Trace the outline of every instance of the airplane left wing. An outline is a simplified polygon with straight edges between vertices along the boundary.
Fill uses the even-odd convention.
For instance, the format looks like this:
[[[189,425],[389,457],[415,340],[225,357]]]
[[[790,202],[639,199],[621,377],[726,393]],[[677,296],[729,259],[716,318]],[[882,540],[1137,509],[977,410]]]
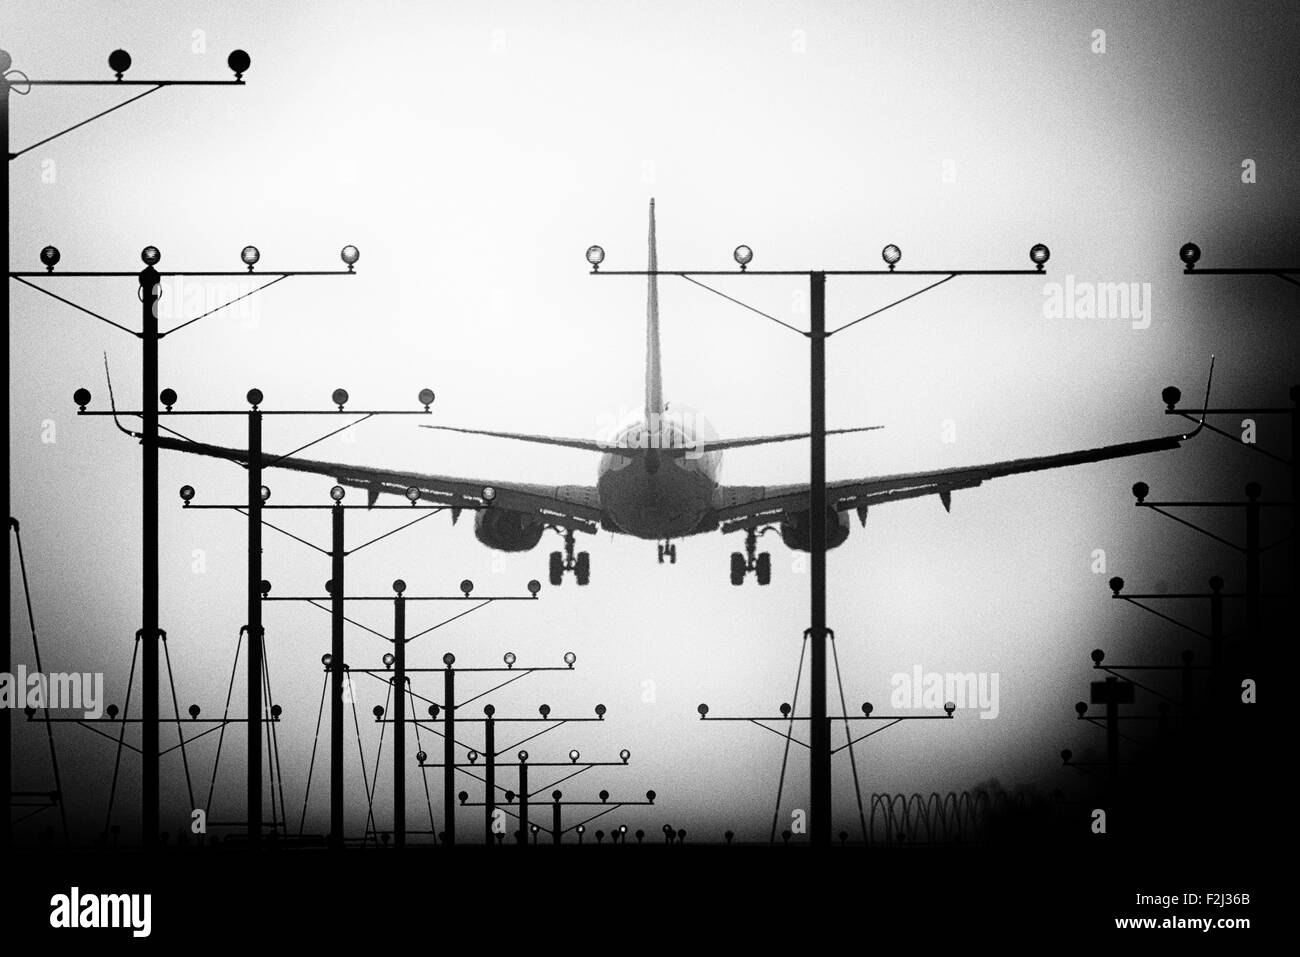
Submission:
[[[479,506],[485,504],[484,489],[489,487],[495,491],[492,503],[494,507],[536,515],[541,521],[591,533],[597,532],[600,520],[600,504],[597,489],[587,486],[548,486],[444,476],[359,466],[263,453],[263,468],[280,468],[332,477],[339,485],[366,490],[368,504],[374,505],[380,494],[406,495],[408,489],[417,489],[420,499],[444,505],[452,509]],[[241,464],[248,462],[248,451],[160,436],[158,443],[160,448],[225,459]]]

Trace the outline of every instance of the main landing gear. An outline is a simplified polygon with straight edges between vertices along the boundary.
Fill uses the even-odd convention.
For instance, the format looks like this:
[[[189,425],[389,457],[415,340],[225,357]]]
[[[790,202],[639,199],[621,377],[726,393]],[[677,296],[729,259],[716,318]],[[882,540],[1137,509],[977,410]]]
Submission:
[[[676,545],[666,539],[665,541],[658,544],[658,561],[661,565],[666,561],[671,564],[675,564],[677,556]]]
[[[564,538],[564,552],[554,551],[550,553],[549,578],[552,586],[561,586],[565,571],[572,571],[578,586],[588,585],[590,576],[590,557],[588,551],[574,552],[575,540],[572,529],[564,529],[562,533]]]
[[[759,533],[752,529],[746,531],[745,553],[733,552],[731,556],[730,579],[733,586],[741,586],[748,572],[754,572],[760,586],[769,585],[771,578],[771,561],[769,552],[757,553],[757,538]]]

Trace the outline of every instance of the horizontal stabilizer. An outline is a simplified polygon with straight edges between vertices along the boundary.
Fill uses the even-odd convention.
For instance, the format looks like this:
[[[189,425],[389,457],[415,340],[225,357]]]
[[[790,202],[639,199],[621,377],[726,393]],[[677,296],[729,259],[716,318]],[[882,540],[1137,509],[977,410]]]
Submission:
[[[717,439],[700,443],[698,449],[673,449],[663,450],[665,454],[680,455],[688,451],[719,451],[787,442],[810,438],[810,433],[805,432],[729,439]],[[841,429],[828,429],[825,435],[849,434],[883,429],[884,425]]]
[[[551,446],[572,448],[601,453],[617,451],[632,456],[646,452],[647,448],[635,446],[621,446],[608,440],[604,441],[538,435],[437,425],[420,425],[420,428],[508,439]],[[675,457],[794,441],[809,438],[811,434],[806,432],[727,439],[703,440],[690,445],[676,445],[656,450],[662,455]],[[883,429],[883,425],[852,428],[827,430],[826,435],[855,433]]]
[[[420,428],[508,439],[552,446],[566,447],[595,452],[603,452],[608,450],[606,446],[594,440],[547,436],[436,425],[420,425]]]

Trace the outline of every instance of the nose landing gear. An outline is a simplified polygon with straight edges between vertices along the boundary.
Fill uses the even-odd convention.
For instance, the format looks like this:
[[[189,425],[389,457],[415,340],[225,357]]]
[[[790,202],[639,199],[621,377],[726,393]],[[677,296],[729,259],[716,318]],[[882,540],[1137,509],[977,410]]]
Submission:
[[[769,552],[757,552],[757,538],[760,533],[753,529],[746,531],[745,553],[733,552],[731,556],[730,577],[732,586],[740,586],[749,572],[754,572],[760,586],[769,585],[771,578],[771,561]],[[762,534],[770,529],[764,528]]]
[[[550,553],[549,572],[549,579],[552,586],[561,586],[565,571],[572,571],[577,584],[582,587],[589,583],[590,571],[590,557],[587,551],[575,552],[575,538],[572,529],[564,529],[563,533],[564,541],[564,552],[554,551]]]
[[[666,540],[658,544],[658,561],[661,565],[666,561],[671,564],[675,564],[677,556],[676,546],[670,541]]]

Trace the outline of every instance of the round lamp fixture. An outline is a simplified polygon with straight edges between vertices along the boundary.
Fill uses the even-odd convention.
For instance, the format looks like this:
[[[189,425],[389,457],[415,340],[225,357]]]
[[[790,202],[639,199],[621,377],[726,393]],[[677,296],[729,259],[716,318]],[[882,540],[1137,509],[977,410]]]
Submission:
[[[234,74],[236,81],[241,81],[244,73],[248,70],[251,64],[251,60],[247,52],[240,49],[235,49],[228,57],[227,62],[228,66]]]
[[[132,60],[129,54],[124,50],[120,49],[116,49],[108,56],[108,64],[115,74],[116,80],[121,80],[132,64]]]

